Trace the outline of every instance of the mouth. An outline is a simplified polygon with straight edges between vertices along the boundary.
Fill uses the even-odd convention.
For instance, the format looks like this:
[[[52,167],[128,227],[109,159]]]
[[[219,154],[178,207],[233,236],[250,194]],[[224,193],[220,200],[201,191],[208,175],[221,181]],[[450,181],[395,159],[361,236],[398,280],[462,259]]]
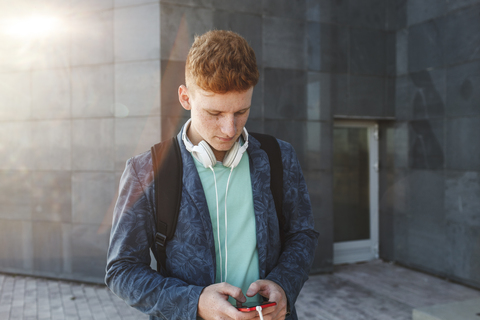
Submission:
[[[228,138],[218,137],[217,138],[222,142],[229,142],[233,141],[235,137]]]

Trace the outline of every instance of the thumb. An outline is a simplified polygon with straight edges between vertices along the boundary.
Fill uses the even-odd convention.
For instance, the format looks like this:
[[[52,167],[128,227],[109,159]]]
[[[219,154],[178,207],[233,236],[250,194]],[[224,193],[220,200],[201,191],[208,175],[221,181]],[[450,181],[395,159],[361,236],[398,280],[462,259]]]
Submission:
[[[221,293],[232,297],[238,301],[242,302],[242,303],[246,301],[246,299],[242,292],[243,291],[239,288],[227,283],[223,283],[222,282],[220,291]]]
[[[260,291],[261,287],[260,281],[262,280],[257,280],[250,285],[248,291],[247,289],[246,295],[249,297],[251,297],[255,295]]]

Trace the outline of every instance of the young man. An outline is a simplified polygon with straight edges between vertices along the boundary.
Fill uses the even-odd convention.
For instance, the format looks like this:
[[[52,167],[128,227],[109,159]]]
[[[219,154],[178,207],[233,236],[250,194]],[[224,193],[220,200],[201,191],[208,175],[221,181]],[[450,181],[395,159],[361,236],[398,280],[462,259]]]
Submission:
[[[115,208],[107,266],[106,283],[110,289],[129,304],[156,319],[259,319],[258,311],[240,312],[233,306],[246,300],[259,302],[264,298],[277,304],[262,310],[264,319],[297,319],[294,303],[307,278],[317,240],[318,234],[313,228],[313,220],[307,188],[294,150],[288,143],[278,140],[281,149],[283,169],[283,213],[285,217],[285,241],[283,249],[280,240],[279,224],[270,187],[270,168],[267,155],[255,138],[249,136],[245,128],[251,105],[252,94],[259,77],[254,52],[243,37],[228,31],[210,31],[196,39],[189,52],[186,64],[186,84],[179,87],[178,94],[181,105],[191,112],[191,117],[178,135],[183,165],[183,186],[179,216],[174,237],[166,246],[167,257],[165,269],[158,272],[150,268],[150,248],[155,254],[155,201],[151,154],[147,152],[129,160],[120,183],[120,194]]]

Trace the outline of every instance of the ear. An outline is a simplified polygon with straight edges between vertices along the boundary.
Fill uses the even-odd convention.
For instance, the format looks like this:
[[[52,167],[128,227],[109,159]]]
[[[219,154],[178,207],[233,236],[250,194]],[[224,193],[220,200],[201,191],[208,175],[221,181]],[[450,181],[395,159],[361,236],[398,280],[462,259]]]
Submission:
[[[181,85],[178,90],[178,93],[179,101],[184,109],[187,110],[191,110],[190,98],[190,94],[187,87],[185,85]]]

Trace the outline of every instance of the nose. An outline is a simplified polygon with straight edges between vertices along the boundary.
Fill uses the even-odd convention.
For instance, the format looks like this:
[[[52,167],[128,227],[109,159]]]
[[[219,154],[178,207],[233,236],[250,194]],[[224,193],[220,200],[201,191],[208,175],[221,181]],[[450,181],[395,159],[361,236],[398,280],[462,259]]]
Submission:
[[[236,128],[235,117],[232,115],[227,115],[229,116],[224,116],[221,123],[221,132],[230,138],[235,136],[236,132]]]

